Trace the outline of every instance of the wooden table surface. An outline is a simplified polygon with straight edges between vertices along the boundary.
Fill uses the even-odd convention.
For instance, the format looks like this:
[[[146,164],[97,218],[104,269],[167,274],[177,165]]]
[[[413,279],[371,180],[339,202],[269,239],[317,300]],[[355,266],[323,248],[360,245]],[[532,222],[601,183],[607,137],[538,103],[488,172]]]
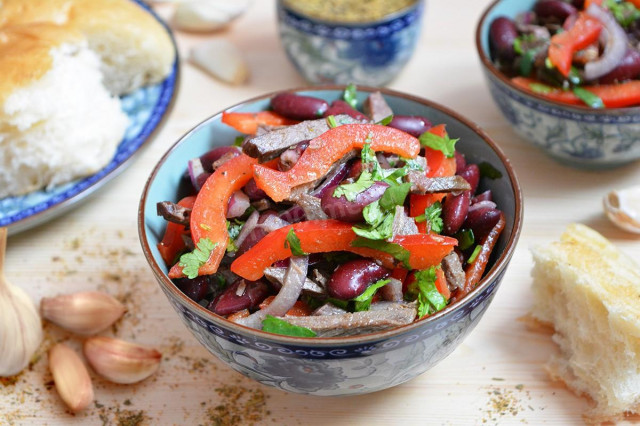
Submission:
[[[603,216],[601,199],[608,190],[636,185],[640,180],[638,163],[607,172],[586,172],[563,167],[523,141],[513,132],[493,102],[482,77],[474,41],[476,21],[490,0],[429,0],[418,49],[409,64],[389,87],[440,102],[481,125],[504,150],[513,163],[524,192],[525,218],[520,241],[500,289],[480,324],[453,354],[425,374],[401,386],[374,394],[344,398],[321,398],[290,394],[252,382],[216,360],[187,332],[155,282],[141,252],[136,225],[137,208],[144,183],[157,160],[182,134],[210,115],[240,101],[263,93],[306,84],[285,57],[277,36],[274,0],[255,0],[248,12],[224,32],[201,36],[175,32],[181,55],[185,58],[191,45],[209,38],[227,38],[243,50],[252,74],[246,85],[232,87],[215,80],[183,59],[179,92],[174,108],[163,128],[126,171],[71,213],[9,239],[6,277],[27,290],[37,303],[42,297],[99,288],[124,299],[129,311],[111,335],[158,347],[165,354],[158,374],[141,384],[129,386],[112,385],[94,376],[96,403],[76,416],[67,411],[55,392],[47,366],[46,349],[55,341],[66,341],[76,349],[82,341],[48,325],[41,359],[17,378],[16,383],[0,382],[0,424],[126,424],[143,418],[142,424],[220,424],[235,419],[236,423],[278,425],[337,424],[580,424],[588,403],[547,378],[543,365],[555,348],[548,335],[529,331],[519,319],[529,311],[531,292],[531,246],[556,239],[569,222],[581,222],[597,229],[633,258],[640,258],[640,238],[618,230]],[[156,6],[161,15],[169,17],[171,5]],[[640,422],[636,417],[626,423]]]

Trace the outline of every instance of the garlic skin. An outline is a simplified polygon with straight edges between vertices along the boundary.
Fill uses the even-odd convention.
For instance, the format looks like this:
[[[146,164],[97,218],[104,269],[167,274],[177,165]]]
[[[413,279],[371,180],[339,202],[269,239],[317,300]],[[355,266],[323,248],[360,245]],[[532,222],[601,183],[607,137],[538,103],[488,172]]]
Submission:
[[[101,376],[112,382],[122,384],[132,384],[143,380],[149,377],[158,369],[162,356],[160,352],[152,348],[114,338],[98,336],[86,340],[83,347],[85,357],[93,369]]]
[[[4,264],[4,255],[6,250],[7,228],[0,228],[0,376],[11,376],[19,373],[28,365],[35,352],[41,344],[43,336],[41,320],[33,302],[24,290],[11,284],[3,276]]]
[[[222,81],[234,85],[238,85],[243,83],[248,79],[249,73],[248,67],[242,54],[238,48],[226,39],[212,39],[201,43],[193,47],[190,52],[190,60],[196,65]]]
[[[52,374],[56,389],[61,398],[70,409],[75,412],[81,411],[85,408],[93,401],[94,397],[92,383],[87,368],[79,356],[69,347],[61,343],[52,347],[49,352],[49,367]]]
[[[615,190],[608,193],[603,199],[603,206],[606,214],[610,221],[620,228],[626,231],[636,233],[640,233],[640,186],[636,186],[620,190]]]
[[[82,335],[92,335],[100,332],[108,328],[126,312],[125,306],[113,297],[105,293],[95,291],[91,292],[82,292],[42,299],[40,306],[42,317],[71,332]]]
[[[199,32],[206,32],[218,30],[224,27],[243,13],[249,7],[249,0],[188,0],[179,2],[176,7],[173,19],[173,23],[176,28],[180,30]]]

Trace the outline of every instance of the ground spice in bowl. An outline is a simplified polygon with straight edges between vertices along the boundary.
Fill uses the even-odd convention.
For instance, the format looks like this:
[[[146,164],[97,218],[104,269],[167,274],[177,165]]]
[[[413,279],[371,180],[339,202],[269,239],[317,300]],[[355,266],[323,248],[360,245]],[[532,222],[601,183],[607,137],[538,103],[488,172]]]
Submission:
[[[361,22],[370,22],[375,21],[406,8],[415,3],[418,0],[307,0],[303,2],[291,0],[285,0],[285,4],[293,10],[313,18],[333,22],[346,22],[350,23]]]

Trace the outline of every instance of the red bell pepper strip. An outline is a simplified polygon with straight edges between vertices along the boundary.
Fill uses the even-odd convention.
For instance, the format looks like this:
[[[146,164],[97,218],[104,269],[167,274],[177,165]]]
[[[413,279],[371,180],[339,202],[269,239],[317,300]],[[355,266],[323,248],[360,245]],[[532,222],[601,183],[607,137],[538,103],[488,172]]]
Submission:
[[[594,86],[585,86],[584,89],[599,97],[607,108],[618,108],[631,106],[640,104],[640,80],[632,80],[622,83]],[[571,92],[550,87],[546,87],[544,91],[537,91],[531,88],[538,84],[542,84],[535,80],[522,77],[516,77],[511,80],[515,85],[528,92],[537,94],[550,100],[573,105],[584,105],[584,102]]]
[[[567,31],[560,32],[551,37],[548,53],[549,61],[562,73],[566,78],[569,74],[574,53],[588,46],[598,40],[602,27],[600,21],[584,13],[580,13],[578,18],[573,26]]]
[[[429,168],[425,174],[429,177],[443,177],[455,175],[456,169],[455,157],[447,158],[442,151],[433,149],[425,146],[425,157]],[[440,201],[444,198],[445,194],[439,194],[411,194],[410,199],[410,217],[416,217],[424,214],[426,208],[435,202]],[[440,124],[429,129],[429,132],[444,138],[447,134],[444,124]],[[421,234],[426,232],[426,222],[416,223]]]
[[[418,139],[402,131],[386,126],[374,124],[347,124],[330,129],[318,137],[311,140],[308,147],[301,156],[298,161],[290,170],[283,172],[272,170],[260,165],[254,166],[254,173],[257,186],[276,202],[282,201],[290,196],[292,188],[318,179],[325,175],[333,164],[354,149],[360,149],[369,141],[372,150],[390,152],[406,158],[414,158],[418,155],[420,148]]]
[[[168,222],[163,239],[156,245],[166,265],[172,265],[176,260],[176,255],[185,249],[186,245],[182,236],[187,233],[184,226],[173,222]],[[188,208],[192,208],[196,198],[195,196],[189,196],[182,199],[178,202],[178,205]]]
[[[252,166],[257,163],[257,159],[252,158],[244,154],[240,154],[221,165],[207,180],[198,194],[193,207],[190,220],[190,226],[192,238],[195,245],[203,238],[207,238],[216,245],[206,263],[199,268],[198,275],[206,275],[215,273],[226,250],[228,239],[228,234],[226,222],[226,216],[229,199],[234,192],[242,188],[252,177]],[[171,268],[169,278],[178,278],[183,276],[182,267],[178,263]]]
[[[396,262],[389,254],[369,248],[352,247],[351,244],[357,237],[352,228],[352,224],[330,219],[301,222],[272,231],[249,250],[235,260],[231,265],[231,271],[246,279],[254,281],[263,276],[264,270],[275,262],[293,256],[289,247],[285,247],[286,237],[290,229],[293,229],[301,244],[301,249],[308,253],[316,253],[338,251],[348,251],[381,260],[386,267],[394,268]],[[410,252],[409,263],[412,269],[423,269],[439,264],[446,255],[451,252],[457,243],[455,239],[438,235],[428,234],[416,234],[404,236],[396,236],[391,242],[401,245]]]
[[[451,297],[451,293],[448,287],[446,279],[444,272],[441,268],[436,268],[436,277],[435,286],[438,291],[445,299],[449,300]]]
[[[298,121],[284,117],[279,114],[272,111],[262,111],[255,113],[231,112],[223,112],[221,121],[242,133],[247,134],[255,134],[260,124],[265,125],[276,126],[297,124]]]

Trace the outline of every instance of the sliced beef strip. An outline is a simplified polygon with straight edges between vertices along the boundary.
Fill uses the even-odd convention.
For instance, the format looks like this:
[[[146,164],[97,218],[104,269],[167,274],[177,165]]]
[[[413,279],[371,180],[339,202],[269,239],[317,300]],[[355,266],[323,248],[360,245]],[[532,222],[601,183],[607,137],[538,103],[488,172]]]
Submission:
[[[312,272],[312,280],[320,286],[324,288],[326,288],[327,283],[332,275],[330,273],[324,272],[318,269],[313,269]]]
[[[167,201],[157,203],[157,215],[162,216],[165,220],[183,225],[188,227],[190,219],[191,209],[168,201]]]
[[[271,282],[276,284],[283,285],[284,279],[287,269],[286,267],[269,267],[264,270],[265,277]],[[307,278],[303,285],[302,291],[308,292],[317,295],[325,295],[326,293],[324,288],[320,286],[315,282]]]
[[[389,278],[389,283],[380,288],[379,292],[383,300],[394,302],[401,302],[403,299],[403,295],[402,288],[403,284],[400,280],[393,278]]]
[[[255,136],[246,140],[243,144],[242,148],[244,153],[252,157],[257,158],[262,162],[269,160],[278,156],[285,150],[301,141],[316,138],[330,129],[326,119],[321,119],[304,121],[300,123],[267,132],[259,136]],[[347,115],[338,115],[335,120],[340,124],[351,124],[365,122],[362,120],[357,120]]]
[[[375,92],[371,93],[364,103],[363,108],[364,112],[370,117],[372,121],[376,123],[394,114],[389,106],[380,91]]]
[[[348,312],[336,306],[331,303],[326,303],[313,311],[311,315],[316,316],[321,316],[334,315],[345,314]]]
[[[327,214],[322,210],[321,205],[321,199],[311,195],[310,196],[307,192],[297,191],[292,194],[289,200],[293,202],[299,206],[303,209],[305,214],[306,220],[324,220],[328,219]]]
[[[407,182],[411,183],[411,193],[418,194],[448,192],[459,193],[471,189],[471,187],[467,181],[462,177],[457,175],[446,177],[427,177],[424,172],[411,170],[407,173],[406,180]]]
[[[406,215],[405,211],[404,206],[396,206],[395,214],[392,226],[392,235],[391,239],[398,235],[413,235],[418,233],[419,231],[414,219]]]
[[[367,311],[332,315],[297,317],[287,316],[283,319],[291,324],[308,328],[316,332],[318,337],[328,337],[347,336],[377,332],[409,324],[414,321],[417,314],[416,304],[410,304],[386,302],[380,302],[371,305],[371,309]]]
[[[239,151],[233,151],[225,154],[220,157],[219,159],[212,163],[212,168],[214,171],[225,163],[232,159],[240,154]]]
[[[442,261],[442,268],[446,278],[449,290],[453,291],[460,288],[463,288],[466,280],[466,275],[464,271],[459,257],[456,252],[450,252]]]

